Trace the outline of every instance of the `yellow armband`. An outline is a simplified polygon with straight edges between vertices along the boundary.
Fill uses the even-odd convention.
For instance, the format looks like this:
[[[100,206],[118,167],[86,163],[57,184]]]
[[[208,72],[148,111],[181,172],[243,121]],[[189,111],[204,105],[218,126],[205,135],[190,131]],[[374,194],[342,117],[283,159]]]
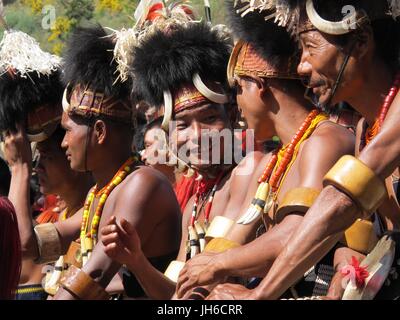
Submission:
[[[222,238],[214,238],[209,242],[205,248],[204,252],[209,252],[220,253],[240,246],[240,244],[230,240]]]
[[[379,206],[387,194],[384,182],[368,167],[358,159],[352,156],[346,155],[341,158],[324,177],[323,185],[332,185],[345,193],[365,212],[369,214],[375,211]]]
[[[296,188],[291,190],[286,193],[275,214],[275,222],[278,223],[282,221],[287,215],[293,212],[299,212],[305,214],[315,201],[319,194],[320,190],[309,188],[302,187],[300,188]]]

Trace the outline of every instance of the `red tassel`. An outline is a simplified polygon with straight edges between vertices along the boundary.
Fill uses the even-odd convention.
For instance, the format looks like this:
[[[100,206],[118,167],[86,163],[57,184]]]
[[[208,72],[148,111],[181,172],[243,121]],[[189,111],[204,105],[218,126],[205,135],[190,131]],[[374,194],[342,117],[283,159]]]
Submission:
[[[15,210],[11,202],[6,197],[1,197],[0,200],[0,300],[10,300],[15,298],[15,291],[19,282],[21,267],[21,246],[18,228],[18,224]]]
[[[361,267],[359,262],[356,257],[352,256],[352,263],[347,266],[343,268],[341,272],[343,276],[347,276],[353,274],[355,279],[354,280],[357,288],[362,289],[365,285],[365,280],[369,277],[369,273],[367,269],[367,267]]]

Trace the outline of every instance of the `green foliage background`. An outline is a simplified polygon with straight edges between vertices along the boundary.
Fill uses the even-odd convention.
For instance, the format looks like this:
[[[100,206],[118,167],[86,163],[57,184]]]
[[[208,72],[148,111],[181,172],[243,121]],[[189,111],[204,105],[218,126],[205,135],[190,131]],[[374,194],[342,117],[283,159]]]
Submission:
[[[133,14],[140,0],[4,0],[5,6],[5,14],[6,20],[10,28],[20,30],[31,35],[41,43],[42,48],[49,51],[61,55],[65,41],[70,33],[76,26],[94,23],[99,23],[103,26],[115,29],[119,29],[123,27],[131,27],[134,23]],[[54,30],[46,30],[42,28],[42,20],[44,16],[42,10],[43,6],[51,4],[56,8],[56,26]],[[211,0],[213,24],[224,23],[224,0]],[[190,3],[199,17],[204,17],[204,13],[203,0],[191,0]],[[0,25],[0,40],[3,35],[4,29]]]

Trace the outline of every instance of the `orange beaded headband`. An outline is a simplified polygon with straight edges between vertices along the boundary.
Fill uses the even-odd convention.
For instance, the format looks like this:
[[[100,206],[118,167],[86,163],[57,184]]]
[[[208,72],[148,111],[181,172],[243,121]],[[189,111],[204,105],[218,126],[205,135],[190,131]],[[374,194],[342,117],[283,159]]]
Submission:
[[[300,78],[296,71],[297,67],[298,61],[295,57],[291,57],[284,62],[277,66],[272,65],[258,54],[252,45],[243,41],[239,40],[236,44],[231,55],[228,67],[228,79],[229,83],[232,87],[235,86],[234,76],[256,76],[262,78],[298,79]]]

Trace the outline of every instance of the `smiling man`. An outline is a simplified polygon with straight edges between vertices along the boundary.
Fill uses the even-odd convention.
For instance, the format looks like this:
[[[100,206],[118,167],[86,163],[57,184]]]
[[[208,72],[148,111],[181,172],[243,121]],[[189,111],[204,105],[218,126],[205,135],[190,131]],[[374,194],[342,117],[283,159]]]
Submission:
[[[143,259],[135,229],[128,224],[122,224],[122,228],[117,228],[114,221],[102,230],[107,254],[120,263],[126,264],[139,280],[149,297],[159,299],[169,299],[174,295],[178,270],[173,270],[172,265],[182,266],[184,262],[204,250],[206,242],[204,238],[206,231],[211,232],[215,217],[226,224],[216,228],[221,237],[237,217],[239,209],[245,198],[254,168],[255,161],[261,157],[259,153],[245,160],[235,168],[234,155],[234,105],[230,99],[230,93],[226,78],[226,69],[231,47],[229,43],[221,38],[218,32],[205,23],[192,22],[187,24],[170,26],[169,31],[159,30],[146,37],[134,51],[134,58],[133,66],[135,83],[138,87],[135,91],[151,105],[156,106],[158,111],[158,118],[162,119],[161,126],[169,135],[170,158],[178,160],[178,164],[190,169],[197,176],[198,184],[195,195],[189,200],[183,213],[181,246],[176,260],[167,271],[165,275],[159,272]],[[254,237],[255,233],[247,230],[245,239]],[[242,150],[240,141],[237,145],[240,153]]]

